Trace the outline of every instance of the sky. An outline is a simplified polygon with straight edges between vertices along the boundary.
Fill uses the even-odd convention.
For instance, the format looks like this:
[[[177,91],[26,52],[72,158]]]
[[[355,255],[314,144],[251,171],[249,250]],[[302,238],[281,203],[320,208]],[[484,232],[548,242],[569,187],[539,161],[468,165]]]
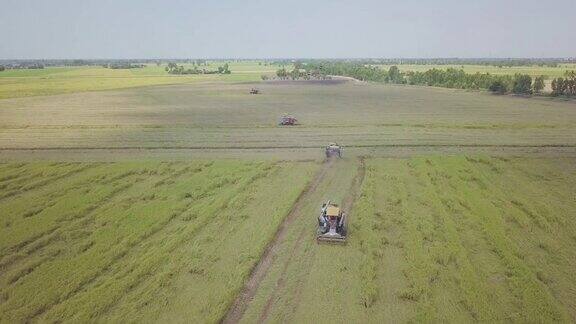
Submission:
[[[413,58],[454,57],[470,58],[487,57],[576,57],[576,0],[437,0],[433,1],[415,0],[361,0],[349,1],[327,0],[203,0],[0,0],[0,59],[136,58]]]

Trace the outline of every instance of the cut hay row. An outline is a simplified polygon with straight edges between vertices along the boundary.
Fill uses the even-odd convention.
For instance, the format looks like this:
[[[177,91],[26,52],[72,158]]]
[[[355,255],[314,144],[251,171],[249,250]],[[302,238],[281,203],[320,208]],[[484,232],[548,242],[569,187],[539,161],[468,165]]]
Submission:
[[[174,320],[172,316],[215,320],[221,317],[283,218],[316,168],[313,163],[269,163],[216,161],[177,163],[95,163],[81,171],[5,198],[0,204],[3,211],[0,233],[0,288],[2,292],[0,303],[0,321],[87,321],[96,319],[114,321],[141,319]],[[20,175],[23,186],[27,183],[24,175],[18,172],[19,168],[40,169],[48,175],[62,168],[59,164],[35,164],[22,166],[2,165],[0,177],[10,182],[10,174]]]
[[[430,156],[405,159],[367,159],[362,193],[352,209],[348,243],[346,247],[316,245],[310,237],[297,245],[298,230],[313,229],[313,216],[292,233],[293,237],[284,244],[287,256],[279,257],[245,314],[243,322],[249,323],[264,318],[270,321],[289,322],[319,322],[327,315],[317,309],[330,309],[330,318],[340,322],[361,321],[372,322],[468,322],[472,321],[567,322],[576,320],[576,278],[572,270],[576,265],[576,223],[572,216],[576,206],[572,194],[576,179],[571,159],[491,158],[480,156],[462,156],[448,157]]]

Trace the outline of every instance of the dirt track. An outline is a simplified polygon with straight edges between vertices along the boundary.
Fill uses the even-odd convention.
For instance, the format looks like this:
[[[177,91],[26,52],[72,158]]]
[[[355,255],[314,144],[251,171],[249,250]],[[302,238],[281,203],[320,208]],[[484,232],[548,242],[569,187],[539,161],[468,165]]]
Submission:
[[[290,255],[283,266],[282,272],[273,292],[268,298],[258,321],[260,324],[266,321],[270,313],[279,293],[284,289],[288,268],[293,258],[301,248],[303,242],[306,237],[306,232],[301,232],[296,242],[291,250],[292,251]],[[361,191],[361,187],[365,173],[365,167],[363,158],[360,158],[360,162],[357,173],[353,180],[346,196],[341,205],[342,209],[348,212],[347,217],[350,222],[350,212],[354,203]],[[295,294],[295,298],[297,301],[301,289],[299,289]],[[302,286],[298,287],[302,288]]]
[[[323,165],[309,185],[300,195],[290,211],[278,229],[273,239],[266,248],[260,260],[251,273],[249,278],[241,291],[223,319],[221,323],[238,323],[242,317],[249,303],[255,295],[261,281],[267,273],[275,258],[277,251],[277,247],[282,241],[286,235],[287,230],[290,225],[299,214],[304,203],[307,197],[315,191],[324,178],[327,172],[333,164],[335,160],[327,160]]]

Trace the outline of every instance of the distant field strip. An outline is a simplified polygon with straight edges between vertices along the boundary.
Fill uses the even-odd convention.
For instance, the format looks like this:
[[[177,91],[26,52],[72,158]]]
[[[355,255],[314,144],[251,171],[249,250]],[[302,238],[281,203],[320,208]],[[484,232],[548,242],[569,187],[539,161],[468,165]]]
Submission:
[[[216,321],[221,318],[284,217],[317,168],[314,163],[213,161],[180,163],[64,163],[0,164],[0,208],[2,212],[0,233],[0,322],[49,321],[108,321],[145,320],[173,321],[177,320]]]
[[[322,147],[331,142],[339,142],[348,147],[468,146],[576,146],[576,132],[571,126],[510,128],[506,127],[485,129],[431,128],[410,127],[366,126],[367,127],[325,128],[241,128],[142,128],[130,127],[87,129],[44,129],[40,128],[4,129],[0,128],[0,149],[127,149],[131,148],[148,149],[229,149],[304,148]]]
[[[89,92],[45,97],[0,99],[0,148],[3,156],[12,156],[28,149],[38,149],[37,153],[70,149],[99,151],[103,149],[116,151],[138,149],[154,151],[182,150],[211,151],[225,153],[230,150],[246,151],[255,150],[291,150],[320,149],[331,142],[337,142],[349,148],[372,150],[391,148],[549,148],[553,147],[570,148],[576,145],[576,104],[572,102],[497,96],[446,89],[406,87],[387,85],[343,83],[337,85],[301,84],[238,83],[190,84],[152,87],[102,92]],[[277,127],[278,118],[286,113],[294,114],[300,125],[293,127]],[[258,95],[249,95],[249,89],[257,86],[262,92]]]
[[[318,149],[322,148],[320,143],[319,145],[279,146],[256,146],[224,147],[216,146],[212,147],[204,146],[181,146],[133,147],[125,146],[127,147],[51,147],[29,148],[0,148],[0,151],[60,151],[75,150],[79,151],[86,150],[166,150],[268,150],[291,149],[308,149],[313,148]],[[539,144],[541,145],[521,144],[381,144],[379,145],[347,145],[346,148],[418,148],[425,147],[448,148],[452,147],[456,148],[460,147],[465,148],[575,148],[576,144]]]
[[[562,64],[556,67],[538,66],[525,66],[501,67],[489,65],[441,65],[425,64],[421,65],[401,64],[402,65],[397,65],[402,72],[413,71],[424,72],[434,68],[439,69],[445,69],[449,68],[462,69],[467,73],[488,73],[496,75],[514,75],[518,73],[531,75],[533,77],[542,75],[549,78],[563,77],[566,70],[576,70],[576,64]],[[387,70],[389,69],[391,65],[377,65],[380,67]]]
[[[259,81],[261,74],[271,74],[275,71],[273,66],[264,66],[258,65],[253,62],[244,62],[240,63],[231,63],[232,74],[226,75],[211,74],[207,75],[170,75],[164,70],[165,66],[148,65],[143,68],[133,69],[109,69],[101,67],[88,66],[76,67],[50,67],[43,69],[34,69],[30,70],[24,69],[8,70],[0,72],[0,99],[36,96],[43,96],[67,93],[119,89],[155,85],[175,84],[192,82],[249,81]],[[215,64],[207,69],[217,69]]]

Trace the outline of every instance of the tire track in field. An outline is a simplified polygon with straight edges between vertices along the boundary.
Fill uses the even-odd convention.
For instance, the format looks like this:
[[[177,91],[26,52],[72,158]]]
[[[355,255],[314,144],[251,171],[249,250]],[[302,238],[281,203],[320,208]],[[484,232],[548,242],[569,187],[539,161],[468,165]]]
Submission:
[[[166,250],[168,254],[173,254],[176,250],[181,248],[183,245],[198,241],[198,238],[207,227],[219,222],[212,217],[205,217],[200,221],[193,225],[190,229],[186,229],[186,234],[179,240]],[[229,198],[223,201],[229,201],[233,197],[237,197],[249,191],[248,188],[255,185],[259,180],[272,176],[281,169],[276,167],[280,162],[273,162],[270,169],[263,169],[257,173],[250,177],[249,181],[248,181],[232,193],[227,194]],[[130,287],[124,294],[123,299],[133,291],[139,288],[145,281],[143,277],[136,282],[130,285]],[[118,302],[114,305],[110,305],[102,310],[100,314],[104,316],[113,310],[116,305],[121,304]],[[188,204],[185,209],[182,210],[181,215],[195,208],[194,204]],[[226,203],[220,203],[218,208],[215,210],[224,210],[228,208]],[[215,247],[217,251],[221,245],[225,243],[222,239]],[[145,274],[149,277],[153,274]],[[171,280],[169,285],[173,284]],[[206,261],[205,257],[203,260]]]
[[[259,318],[258,322],[261,323],[265,322],[271,311],[275,301],[284,288],[286,280],[288,267],[291,263],[291,261],[296,254],[304,240],[306,232],[302,231],[298,237],[290,255],[283,266],[282,271],[273,291],[267,300],[264,308]],[[348,224],[350,217],[350,211],[361,192],[361,188],[365,175],[365,166],[364,157],[359,157],[359,164],[357,172],[351,183],[348,193],[345,197],[341,205],[342,209],[348,211],[346,223]],[[302,282],[298,282],[296,290],[291,300],[298,301],[302,292],[303,284]],[[313,256],[308,259],[312,260]]]
[[[365,176],[365,157],[359,157],[359,164],[358,168],[357,173],[353,180],[349,191],[342,204],[342,209],[349,211],[352,209],[354,203],[360,195],[361,191],[362,184]],[[349,215],[346,216],[350,219]]]
[[[280,225],[272,240],[268,244],[260,260],[252,270],[248,279],[225,315],[221,322],[226,324],[233,323],[238,323],[244,314],[250,302],[254,297],[259,287],[260,283],[265,277],[269,270],[275,258],[281,243],[285,238],[289,227],[300,213],[307,198],[316,191],[319,185],[324,179],[326,174],[333,164],[335,162],[331,159],[325,161],[321,168],[317,173],[314,178],[302,192],[299,196],[289,212]]]

